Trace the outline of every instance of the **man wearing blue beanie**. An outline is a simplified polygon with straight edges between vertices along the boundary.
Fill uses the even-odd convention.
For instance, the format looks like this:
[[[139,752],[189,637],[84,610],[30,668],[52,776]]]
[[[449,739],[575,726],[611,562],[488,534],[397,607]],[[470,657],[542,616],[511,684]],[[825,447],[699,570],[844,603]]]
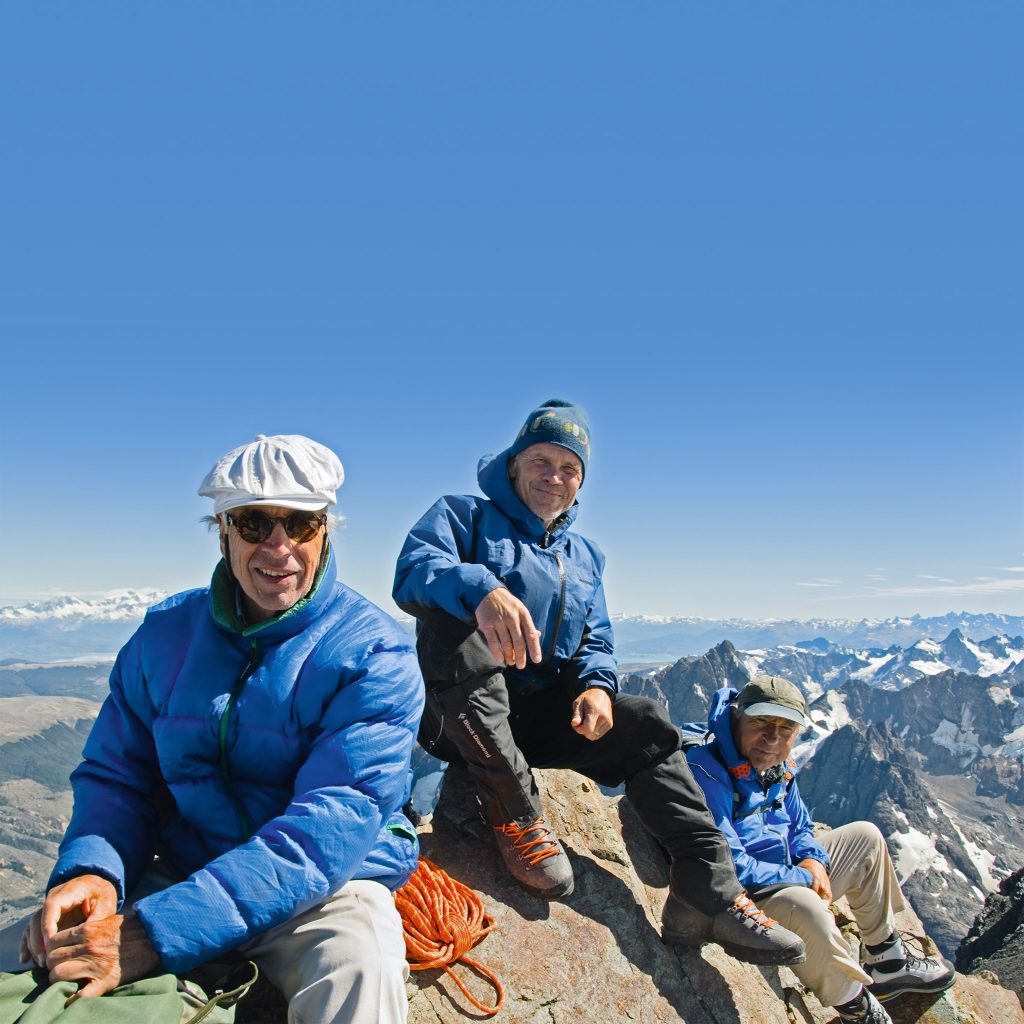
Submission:
[[[664,933],[668,942],[676,936],[670,919],[682,900],[712,921],[707,937],[737,957],[755,963],[800,963],[806,954],[801,939],[757,910],[738,882],[728,845],[716,826],[680,752],[681,736],[659,703],[619,692],[612,634],[603,587],[604,556],[593,542],[572,531],[591,454],[591,428],[583,407],[553,398],[532,411],[510,447],[479,462],[478,483],[485,497],[452,494],[439,499],[411,529],[398,560],[393,592],[396,603],[419,621],[417,650],[427,689],[427,705],[419,735],[421,746],[443,761],[464,762],[474,780],[483,813],[510,873],[528,892],[551,900],[573,891],[573,870],[560,842],[547,825],[531,767],[572,769],[605,786],[621,785],[644,824],[671,856],[670,895]]]

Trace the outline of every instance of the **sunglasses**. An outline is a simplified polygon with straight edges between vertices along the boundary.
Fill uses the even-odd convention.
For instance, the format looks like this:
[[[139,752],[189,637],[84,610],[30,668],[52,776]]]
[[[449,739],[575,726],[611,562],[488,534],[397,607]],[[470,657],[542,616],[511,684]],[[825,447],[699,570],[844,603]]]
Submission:
[[[309,542],[316,534],[325,521],[321,514],[312,512],[295,511],[286,516],[271,516],[258,509],[242,511],[236,515],[229,513],[225,515],[228,523],[233,526],[244,541],[251,544],[257,544],[266,541],[272,533],[276,524],[281,523],[287,535],[291,540],[301,543]]]

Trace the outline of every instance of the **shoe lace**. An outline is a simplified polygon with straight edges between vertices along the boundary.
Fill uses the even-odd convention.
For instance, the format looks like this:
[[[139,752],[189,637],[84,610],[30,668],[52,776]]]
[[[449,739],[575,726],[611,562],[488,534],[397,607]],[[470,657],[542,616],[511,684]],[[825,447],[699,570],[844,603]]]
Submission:
[[[924,970],[938,970],[941,966],[938,959],[925,956],[917,956],[907,948],[906,954],[904,971],[911,972],[919,969]]]
[[[905,957],[903,971],[911,972],[917,969],[940,969],[941,965],[937,958],[929,957],[922,940],[918,936],[910,934],[897,933],[902,944]]]
[[[518,850],[521,859],[534,866],[547,858],[559,855],[560,851],[556,841],[552,836],[552,830],[546,827],[543,818],[539,818],[530,825],[520,826],[513,822],[496,827],[496,831],[513,840],[513,846]],[[529,839],[530,833],[536,833],[535,838]]]
[[[732,907],[736,917],[744,919],[754,931],[760,931],[766,934],[772,928],[779,923],[762,911],[747,895],[741,895],[734,900]]]

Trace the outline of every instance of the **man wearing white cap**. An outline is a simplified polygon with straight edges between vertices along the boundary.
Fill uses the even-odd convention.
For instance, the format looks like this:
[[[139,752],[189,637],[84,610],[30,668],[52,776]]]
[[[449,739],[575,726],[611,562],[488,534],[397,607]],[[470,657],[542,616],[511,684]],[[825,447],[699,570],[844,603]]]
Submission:
[[[779,677],[759,676],[738,691],[724,687],[713,696],[708,721],[710,743],[689,748],[687,758],[711,812],[728,841],[740,881],[763,911],[805,940],[807,962],[791,968],[824,1005],[835,1007],[841,1020],[863,1024],[892,1024],[882,1002],[908,992],[937,993],[954,984],[953,965],[941,958],[918,957],[907,949],[895,928],[894,914],[905,907],[884,838],[876,826],[866,821],[851,822],[816,839],[813,822],[796,784],[797,764],[790,755],[801,729],[808,724],[804,695],[796,685]],[[696,945],[708,940],[708,921],[681,904],[666,911],[666,923],[682,942]],[[860,962],[854,958],[829,909],[832,900],[847,896],[864,944]]]
[[[209,588],[179,594],[154,607],[120,653],[111,676],[109,694],[84,749],[84,760],[72,777],[76,805],[41,907],[22,938],[22,957],[48,969],[51,981],[85,981],[76,997],[95,996],[161,968],[179,975],[233,950],[254,961],[289,1000],[289,1021],[361,1024],[407,1020],[405,945],[392,891],[414,871],[418,855],[415,832],[400,810],[408,796],[410,754],[423,706],[422,682],[411,642],[393,620],[338,580],[327,520],[344,473],[335,453],[304,436],[261,436],[221,457],[198,491],[213,499],[222,555]]]

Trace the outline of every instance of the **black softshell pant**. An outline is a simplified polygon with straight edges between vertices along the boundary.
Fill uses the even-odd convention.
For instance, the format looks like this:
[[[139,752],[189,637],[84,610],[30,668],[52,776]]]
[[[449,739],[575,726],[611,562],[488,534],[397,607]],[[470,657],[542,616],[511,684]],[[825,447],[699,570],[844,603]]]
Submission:
[[[743,891],[737,879],[728,844],[715,824],[680,749],[681,735],[658,702],[631,695],[613,693],[613,728],[599,740],[587,740],[569,726],[574,693],[556,679],[541,686],[530,683],[530,673],[508,672],[511,685],[476,628],[443,612],[434,612],[421,624],[417,647],[427,690],[426,706],[419,734],[420,744],[431,754],[445,761],[464,762],[474,779],[485,819],[494,827],[512,821],[525,826],[544,815],[531,767],[571,769],[609,788],[625,783],[625,793],[645,826],[671,856],[670,886],[673,894],[712,916],[729,905]]]

